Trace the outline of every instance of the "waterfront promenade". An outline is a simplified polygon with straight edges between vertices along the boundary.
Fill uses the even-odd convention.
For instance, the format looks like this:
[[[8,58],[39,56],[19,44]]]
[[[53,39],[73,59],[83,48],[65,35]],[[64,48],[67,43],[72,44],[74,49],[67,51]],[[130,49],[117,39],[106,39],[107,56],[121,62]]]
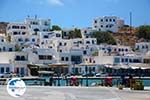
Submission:
[[[128,88],[126,88],[122,90],[118,90],[118,88],[114,87],[51,87],[47,86],[27,87],[27,89],[24,95],[18,98],[14,98],[12,97],[7,93],[6,86],[0,86],[0,100],[14,100],[12,99],[19,100],[150,100],[150,87],[144,89],[146,90],[142,91],[139,91],[131,90]]]

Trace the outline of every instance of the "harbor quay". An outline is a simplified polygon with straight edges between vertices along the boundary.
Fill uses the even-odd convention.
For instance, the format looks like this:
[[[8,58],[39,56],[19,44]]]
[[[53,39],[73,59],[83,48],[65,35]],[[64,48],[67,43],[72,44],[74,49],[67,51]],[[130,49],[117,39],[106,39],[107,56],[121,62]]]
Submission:
[[[63,78],[65,77],[52,77],[54,78],[49,77],[43,78],[45,77],[40,78],[42,77],[20,77],[20,79],[22,79],[28,87],[29,86],[85,86],[89,87],[94,86],[108,86],[112,87],[113,86],[118,87],[119,85],[123,85],[125,87],[130,87],[129,77],[125,77],[125,79],[123,79],[120,77],[87,77],[75,76],[74,78],[76,79],[73,79],[73,77],[69,77]],[[144,87],[149,87],[150,85],[150,77],[133,77],[134,80],[139,82],[139,80]],[[0,78],[0,85],[6,85],[7,83],[11,78]]]
[[[58,87],[40,86],[28,86],[27,85],[25,94],[17,98],[15,98],[11,96],[7,93],[6,86],[0,86],[0,100],[4,100],[5,97],[5,100],[13,100],[11,99],[20,100],[150,100],[150,88],[147,87],[144,91],[136,90],[131,90],[128,88],[121,90],[115,87],[80,87]]]

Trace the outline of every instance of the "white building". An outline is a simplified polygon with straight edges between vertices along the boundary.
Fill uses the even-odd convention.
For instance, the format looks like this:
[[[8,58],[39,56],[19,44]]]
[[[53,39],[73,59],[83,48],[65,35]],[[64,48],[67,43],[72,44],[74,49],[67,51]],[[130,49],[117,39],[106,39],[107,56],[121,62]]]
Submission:
[[[124,20],[117,18],[119,17],[113,16],[104,16],[106,17],[101,17],[95,18],[92,22],[92,28],[98,31],[107,31],[118,32],[118,31],[124,24]]]
[[[144,53],[145,51],[145,53],[149,51],[150,51],[150,42],[139,42],[141,43],[136,43],[135,45],[135,49],[139,51]]]
[[[25,52],[0,52],[0,74],[7,73],[5,72],[9,73],[12,72],[17,74],[19,75],[24,75],[22,76],[27,75],[28,75],[28,70],[27,66],[28,62],[28,54]]]
[[[92,27],[89,27],[81,29],[82,38],[91,38],[92,34],[98,30],[94,30]]]
[[[34,32],[32,33],[36,32],[41,31],[39,32],[48,31],[50,30],[51,20],[50,19],[46,19],[32,18],[29,17],[25,19],[25,25],[26,23],[29,27],[30,32]]]

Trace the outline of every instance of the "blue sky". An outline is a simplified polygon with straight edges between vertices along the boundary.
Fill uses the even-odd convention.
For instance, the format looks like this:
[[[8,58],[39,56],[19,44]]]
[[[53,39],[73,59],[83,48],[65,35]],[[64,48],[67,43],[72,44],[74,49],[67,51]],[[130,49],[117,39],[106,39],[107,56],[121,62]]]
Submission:
[[[99,16],[110,16],[112,15],[117,16],[123,19],[124,19],[126,24],[129,24],[129,12],[132,12],[133,16],[133,26],[137,26],[145,24],[149,24],[150,26],[150,0],[0,0],[0,21],[13,22],[17,22],[24,21],[28,14],[29,15],[33,17],[36,15],[40,18],[49,18],[52,20],[52,24],[57,24],[64,28],[69,28],[73,26],[80,27],[87,27],[91,26],[92,22],[92,19]]]

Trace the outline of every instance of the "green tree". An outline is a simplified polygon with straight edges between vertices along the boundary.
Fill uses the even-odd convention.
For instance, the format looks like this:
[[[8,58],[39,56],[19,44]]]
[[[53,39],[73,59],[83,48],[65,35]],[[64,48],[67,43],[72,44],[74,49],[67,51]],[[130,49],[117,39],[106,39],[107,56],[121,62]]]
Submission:
[[[55,30],[61,30],[61,28],[57,25],[53,25],[52,28],[53,32]]]
[[[76,29],[75,27],[75,29],[69,32],[69,38],[82,38],[81,31],[80,29]]]
[[[143,26],[139,26],[137,29],[136,35],[139,39],[142,38],[147,39],[145,40],[150,40],[150,25],[141,25]]]
[[[92,35],[92,37],[97,39],[97,44],[104,43],[111,44],[115,45],[116,43],[116,41],[112,34],[108,32],[102,32],[96,31],[98,32],[94,32]]]

